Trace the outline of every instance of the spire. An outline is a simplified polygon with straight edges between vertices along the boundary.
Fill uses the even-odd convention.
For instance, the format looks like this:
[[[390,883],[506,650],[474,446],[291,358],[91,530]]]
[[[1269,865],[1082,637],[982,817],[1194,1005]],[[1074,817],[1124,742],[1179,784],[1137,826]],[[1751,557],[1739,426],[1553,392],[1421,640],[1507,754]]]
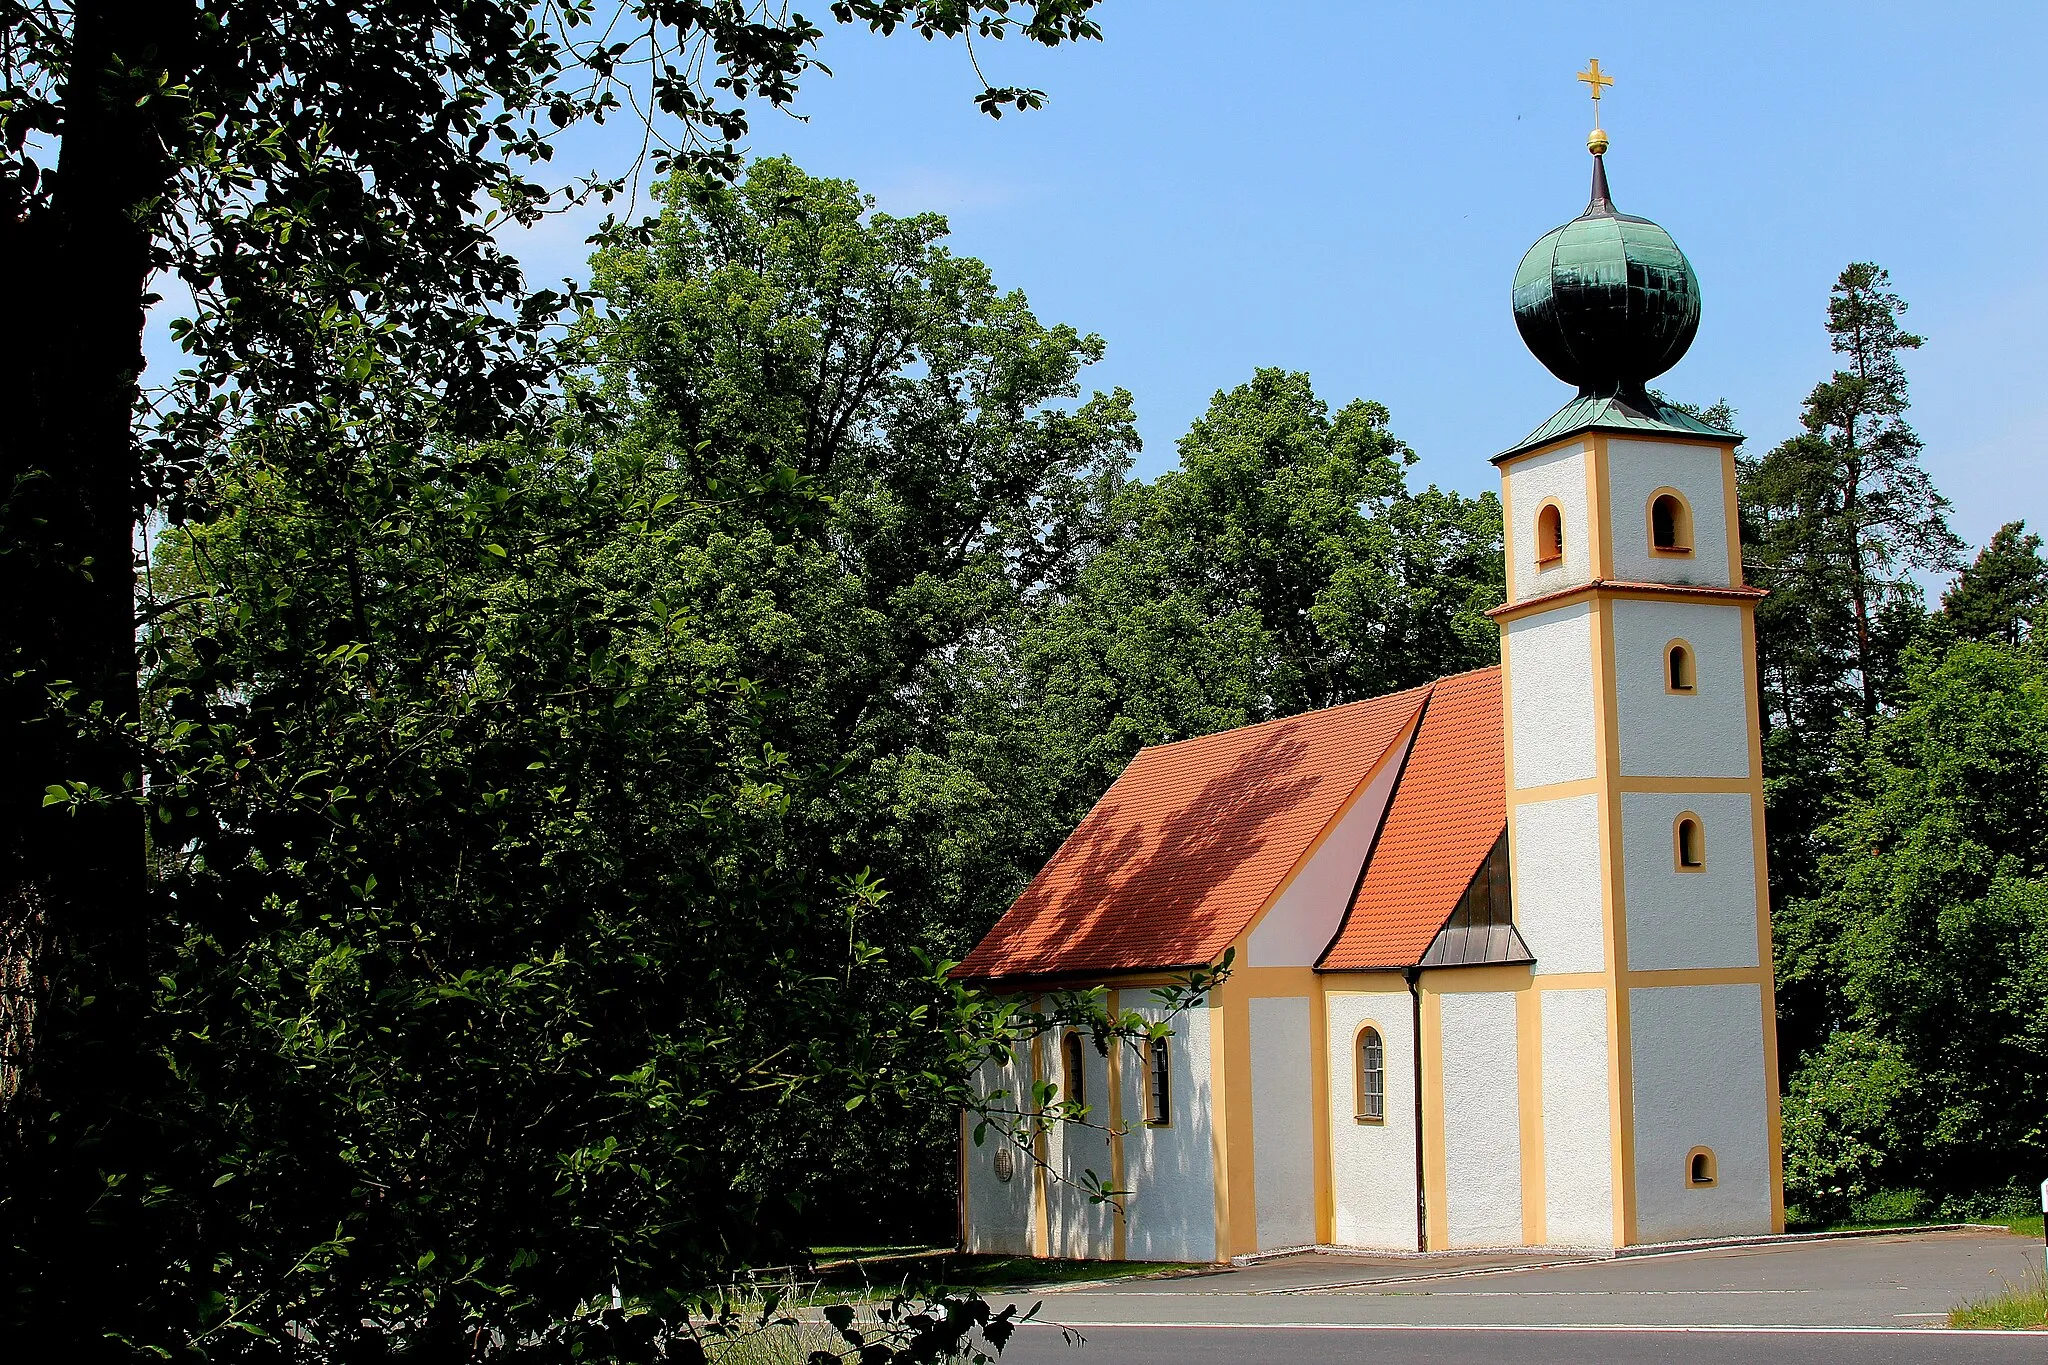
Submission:
[[[1604,212],[1611,215],[1614,211],[1602,154],[1594,152],[1591,193],[1586,213]]]

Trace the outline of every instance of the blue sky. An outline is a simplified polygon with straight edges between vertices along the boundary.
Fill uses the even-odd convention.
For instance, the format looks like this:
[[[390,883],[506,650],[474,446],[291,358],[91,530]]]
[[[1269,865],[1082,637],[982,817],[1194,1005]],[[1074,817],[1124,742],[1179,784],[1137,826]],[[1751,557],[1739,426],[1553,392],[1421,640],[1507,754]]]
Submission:
[[[821,53],[837,74],[805,85],[797,120],[770,112],[757,118],[751,151],[790,154],[811,173],[853,178],[890,212],[944,211],[958,251],[988,260],[1002,285],[1024,289],[1040,316],[1103,334],[1109,355],[1083,382],[1135,392],[1149,475],[1172,464],[1175,441],[1214,393],[1267,364],[1308,371],[1332,406],[1359,395],[1382,401],[1421,460],[1416,477],[1474,493],[1496,482],[1486,457],[1514,442],[1570,396],[1521,347],[1507,306],[1511,273],[1528,244],[1585,205],[1590,107],[1573,75],[1595,54],[1617,82],[1602,105],[1617,205],[1665,224],[1697,266],[1705,316],[1691,355],[1659,385],[1678,398],[1732,401],[1754,449],[1794,432],[1801,398],[1832,367],[1822,327],[1828,285],[1851,259],[1887,265],[1928,345],[1908,362],[1928,464],[1973,544],[2014,516],[2048,529],[2048,194],[2044,194],[2048,4],[1421,4],[1109,0],[1100,11],[1106,42],[1048,51],[1013,42],[976,46],[990,79],[1046,89],[1046,109],[993,122],[970,104],[978,84],[961,47],[835,29]],[[540,279],[582,269],[575,232],[566,222],[517,248]]]

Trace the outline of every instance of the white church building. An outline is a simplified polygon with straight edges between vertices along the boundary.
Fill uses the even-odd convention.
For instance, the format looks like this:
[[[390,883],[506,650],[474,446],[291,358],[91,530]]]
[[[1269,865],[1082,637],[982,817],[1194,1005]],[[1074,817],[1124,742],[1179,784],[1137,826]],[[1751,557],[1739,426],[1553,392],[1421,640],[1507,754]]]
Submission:
[[[1596,131],[1592,204],[1532,247],[1514,279],[1514,313],[1530,349],[1579,396],[1500,457],[1507,561],[1499,665],[1388,696],[1143,750],[960,968],[960,975],[1013,995],[1103,985],[1113,1008],[1145,1008],[1152,988],[1235,949],[1230,976],[1148,1052],[1099,1054],[1079,1035],[1043,1038],[981,1079],[1018,1095],[1040,1078],[1087,1103],[1094,1126],[1056,1125],[1029,1162],[997,1140],[961,1146],[961,1237],[971,1252],[1191,1262],[1308,1246],[1415,1250],[1541,1246],[1593,1248],[1783,1230],[1778,1091],[1754,638],[1755,590],[1742,582],[1733,435],[1660,403],[1644,387],[1683,356],[1698,326],[1700,293],[1690,264],[1662,228],[1613,209]],[[1083,1171],[1128,1194],[1111,1204],[1088,1200]]]

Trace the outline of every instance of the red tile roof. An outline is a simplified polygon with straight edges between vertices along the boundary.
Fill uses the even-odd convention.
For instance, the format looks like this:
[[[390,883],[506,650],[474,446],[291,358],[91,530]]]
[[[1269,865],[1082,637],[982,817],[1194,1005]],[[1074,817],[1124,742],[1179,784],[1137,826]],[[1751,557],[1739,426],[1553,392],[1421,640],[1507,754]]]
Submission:
[[[986,979],[1177,967],[1214,961],[1280,889],[1428,699],[1432,685],[1370,700],[1142,750],[1033,881],[957,970],[960,976]]]
[[[1420,960],[1504,828],[1506,817],[1500,670],[1492,668],[1441,679],[1432,685],[1430,699],[1400,781],[1343,927],[1319,965],[1326,970],[1408,967]]]

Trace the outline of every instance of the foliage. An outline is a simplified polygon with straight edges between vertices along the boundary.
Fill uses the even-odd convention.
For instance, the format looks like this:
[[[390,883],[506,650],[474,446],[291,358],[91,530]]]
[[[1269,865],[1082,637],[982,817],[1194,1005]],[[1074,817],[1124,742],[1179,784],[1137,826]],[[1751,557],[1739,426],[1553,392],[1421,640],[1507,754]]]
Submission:
[[[2016,646],[2031,638],[2036,618],[2048,600],[2048,561],[2041,557],[2041,537],[2027,532],[2023,521],[2004,524],[1943,595],[1941,610],[1934,624],[1946,635],[1956,639],[1993,641]]]
[[[1021,640],[1006,713],[1025,718],[1028,736],[1019,745],[1044,775],[1033,787],[1049,795],[1047,827],[1064,833],[1139,748],[1369,696],[1497,660],[1497,629],[1483,612],[1503,599],[1499,500],[1437,490],[1407,491],[1403,471],[1415,458],[1388,429],[1389,415],[1379,404],[1356,400],[1332,415],[1302,374],[1261,369],[1248,384],[1220,393],[1180,442],[1180,467],[1118,493],[1101,551],[1086,563],[1070,596],[1032,623]]]
[[[1792,1198],[1824,1208],[1886,1185],[1913,1185],[1953,1199],[2038,1167],[2048,1143],[2040,1120],[2048,1094],[2048,860],[2048,661],[2032,649],[1962,642],[1941,653],[1923,651],[1908,660],[1897,713],[1879,719],[1839,812],[1822,831],[1821,894],[1789,901],[1779,919],[1779,973],[1788,988],[1811,992],[1835,1022],[1827,1039],[1792,1075],[1786,1114],[1787,1179]]]
[[[1951,1312],[1947,1321],[1948,1328],[1963,1330],[2048,1330],[2048,1277],[2041,1268],[2030,1266],[2017,1286],[2008,1282],[2003,1290],[1971,1300]]]

